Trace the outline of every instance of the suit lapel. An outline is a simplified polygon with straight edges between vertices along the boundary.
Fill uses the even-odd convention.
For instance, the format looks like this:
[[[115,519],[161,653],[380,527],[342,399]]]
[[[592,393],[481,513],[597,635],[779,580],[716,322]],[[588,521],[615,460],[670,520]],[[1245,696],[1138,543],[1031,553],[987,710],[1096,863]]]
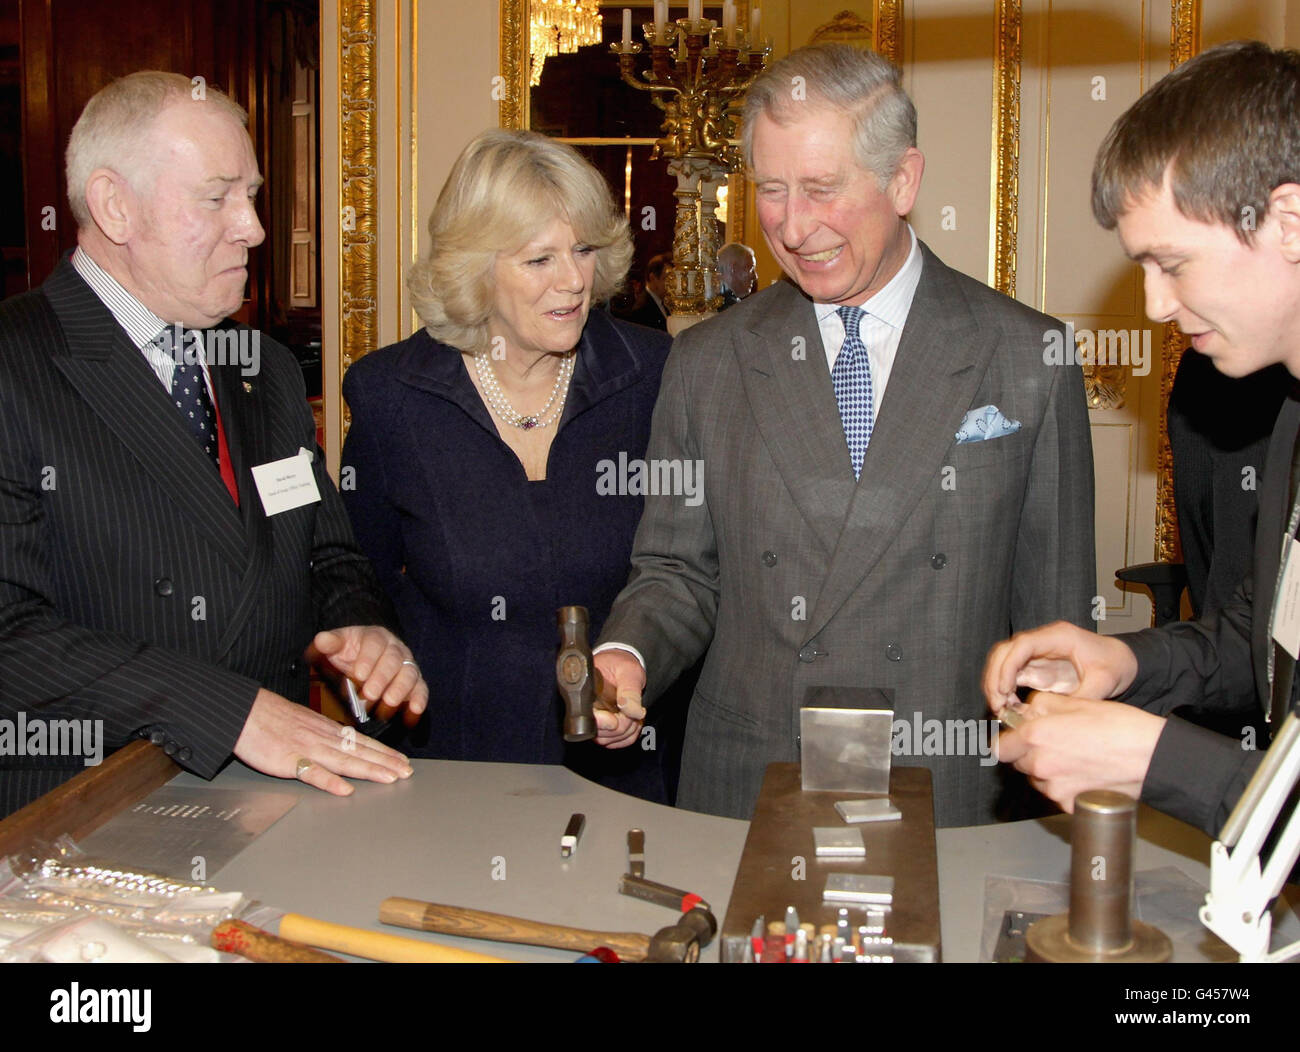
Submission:
[[[467,371],[473,363],[465,363],[462,352],[455,348],[435,341],[425,329],[420,329],[402,350],[397,365],[397,377],[402,384],[437,396],[460,408],[468,417],[493,436],[498,436],[497,428]],[[417,433],[414,437],[418,445],[422,438]]]
[[[1273,433],[1267,462],[1268,468],[1260,495],[1256,544],[1257,578],[1255,582],[1256,598],[1253,608],[1257,617],[1263,617],[1262,638],[1263,646],[1256,649],[1256,658],[1262,650],[1265,656],[1263,662],[1256,661],[1256,682],[1267,686],[1260,690],[1261,701],[1275,733],[1292,695],[1296,661],[1272,637],[1273,612],[1284,544],[1289,547],[1285,533],[1289,523],[1297,476],[1300,472],[1297,432],[1300,427],[1300,405],[1291,397],[1284,402]],[[1280,526],[1283,537],[1276,535]]]
[[[572,419],[616,393],[639,381],[646,373],[646,362],[638,350],[603,310],[592,309],[577,348],[577,364],[567,397],[560,424],[561,429]]]
[[[813,303],[794,286],[782,281],[745,330],[735,338],[739,372],[751,412],[766,447],[799,510],[829,557],[834,547],[853,495],[854,481]]]
[[[65,346],[53,350],[53,362],[80,396],[197,529],[230,564],[243,568],[247,561],[238,514],[214,466],[183,425],[175,409],[149,365],[105,307],[65,259],[42,288],[58,318],[65,337]]]
[[[240,498],[239,511],[243,529],[245,566],[239,589],[239,599],[214,650],[212,660],[220,661],[233,645],[262,596],[259,583],[270,572],[273,549],[271,523],[264,509],[250,469],[272,459],[266,432],[267,411],[261,403],[261,385],[256,377],[245,380],[236,365],[213,365],[211,374]]]
[[[946,267],[922,244],[923,270],[904,328],[860,476],[834,547],[833,558],[807,628],[810,639],[827,624],[887,550],[928,487],[934,486],[965,410],[973,399],[996,345],[996,333],[980,328]],[[832,419],[839,421],[832,394]]]

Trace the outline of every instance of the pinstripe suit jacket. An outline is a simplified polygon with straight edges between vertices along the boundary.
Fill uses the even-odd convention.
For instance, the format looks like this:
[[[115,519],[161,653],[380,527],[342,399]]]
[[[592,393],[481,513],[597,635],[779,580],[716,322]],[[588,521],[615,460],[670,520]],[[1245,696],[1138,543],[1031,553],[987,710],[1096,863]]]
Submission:
[[[315,448],[315,433],[298,366],[286,349],[263,337],[256,372],[244,377],[238,364],[212,366],[211,376],[238,483],[241,503],[237,509],[213,464],[190,436],[153,371],[109,312],[65,259],[40,289],[0,304],[0,719],[103,719],[106,751],[139,736],[150,736],[190,770],[211,778],[229,757],[260,686],[305,703],[309,684],[301,653],[318,628],[396,622],[368,563],[356,548],[342,504],[317,452],[314,468],[322,502],[266,517],[249,468]],[[82,770],[82,758],[0,758],[0,815]]]
[[[855,483],[812,302],[792,284],[780,282],[677,337],[665,368],[647,455],[652,459],[703,461],[705,501],[693,507],[679,496],[648,496],[634,546],[632,575],[603,628],[602,640],[634,644],[647,659],[649,697],[709,649],[689,715],[678,803],[691,809],[748,818],[768,762],[798,760],[800,711],[813,687],[858,688],[846,701],[894,708],[897,763],[929,766],[934,776],[936,817],[941,825],[972,824],[997,818],[1005,771],[988,756],[974,755],[987,713],[978,682],[988,648],[1010,632],[1059,618],[1088,626],[1095,587],[1092,456],[1080,368],[1044,365],[1044,335],[1060,324],[945,266],[922,244],[923,268],[861,474]],[[1022,425],[1014,435],[959,445],[953,439],[967,411],[991,404]],[[929,734],[930,720],[943,721],[939,743]]]

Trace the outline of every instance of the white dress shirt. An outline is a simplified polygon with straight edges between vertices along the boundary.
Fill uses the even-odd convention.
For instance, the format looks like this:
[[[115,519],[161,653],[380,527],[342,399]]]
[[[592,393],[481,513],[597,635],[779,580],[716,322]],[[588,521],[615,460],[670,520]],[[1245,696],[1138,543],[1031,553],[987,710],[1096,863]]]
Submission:
[[[176,361],[172,354],[154,341],[170,324],[151,312],[93,260],[82,248],[78,247],[73,252],[71,264],[109,311],[147,361],[157,376],[165,391],[171,393]],[[210,396],[216,403],[205,355],[198,358]]]

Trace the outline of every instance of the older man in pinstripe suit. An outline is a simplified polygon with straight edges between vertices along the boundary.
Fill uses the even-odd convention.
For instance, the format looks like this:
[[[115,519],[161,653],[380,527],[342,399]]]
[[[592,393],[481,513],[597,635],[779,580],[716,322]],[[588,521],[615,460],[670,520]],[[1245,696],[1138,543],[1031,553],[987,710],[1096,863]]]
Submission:
[[[233,755],[256,769],[344,796],[353,790],[342,776],[389,782],[411,774],[405,757],[365,737],[358,738],[305,707],[310,659],[352,678],[381,713],[419,716],[428,693],[409,652],[393,632],[394,617],[352,535],[337,493],[323,468],[299,370],[285,348],[222,320],[243,301],[248,251],[264,239],[253,201],[262,181],[240,107],[210,88],[195,98],[187,77],[150,71],[118,80],[91,99],[71,135],[68,152],[68,193],[78,225],[78,248],[39,289],[0,305],[0,746],[0,816],[77,773],[83,757],[35,755],[15,740],[14,730],[70,719],[100,721],[108,748],[147,736],[187,768],[209,778]],[[213,347],[251,347],[256,353],[218,362]],[[254,478],[259,465],[273,465],[278,485]],[[296,499],[276,498],[273,488],[291,489]]]

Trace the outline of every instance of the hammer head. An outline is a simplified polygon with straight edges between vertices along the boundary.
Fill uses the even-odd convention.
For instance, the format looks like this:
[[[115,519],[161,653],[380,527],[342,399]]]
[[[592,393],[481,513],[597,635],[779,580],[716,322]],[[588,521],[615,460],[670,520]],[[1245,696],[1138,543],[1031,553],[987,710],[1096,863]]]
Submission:
[[[706,944],[716,932],[716,920],[710,912],[704,909],[692,909],[683,913],[676,924],[656,932],[651,938],[649,947],[644,963],[697,963],[701,947]]]
[[[556,664],[557,684],[565,704],[564,739],[570,743],[594,739],[597,730],[594,716],[594,706],[603,688],[603,682],[599,672],[594,668],[588,637],[588,610],[581,606],[563,606],[556,611],[560,641]]]

